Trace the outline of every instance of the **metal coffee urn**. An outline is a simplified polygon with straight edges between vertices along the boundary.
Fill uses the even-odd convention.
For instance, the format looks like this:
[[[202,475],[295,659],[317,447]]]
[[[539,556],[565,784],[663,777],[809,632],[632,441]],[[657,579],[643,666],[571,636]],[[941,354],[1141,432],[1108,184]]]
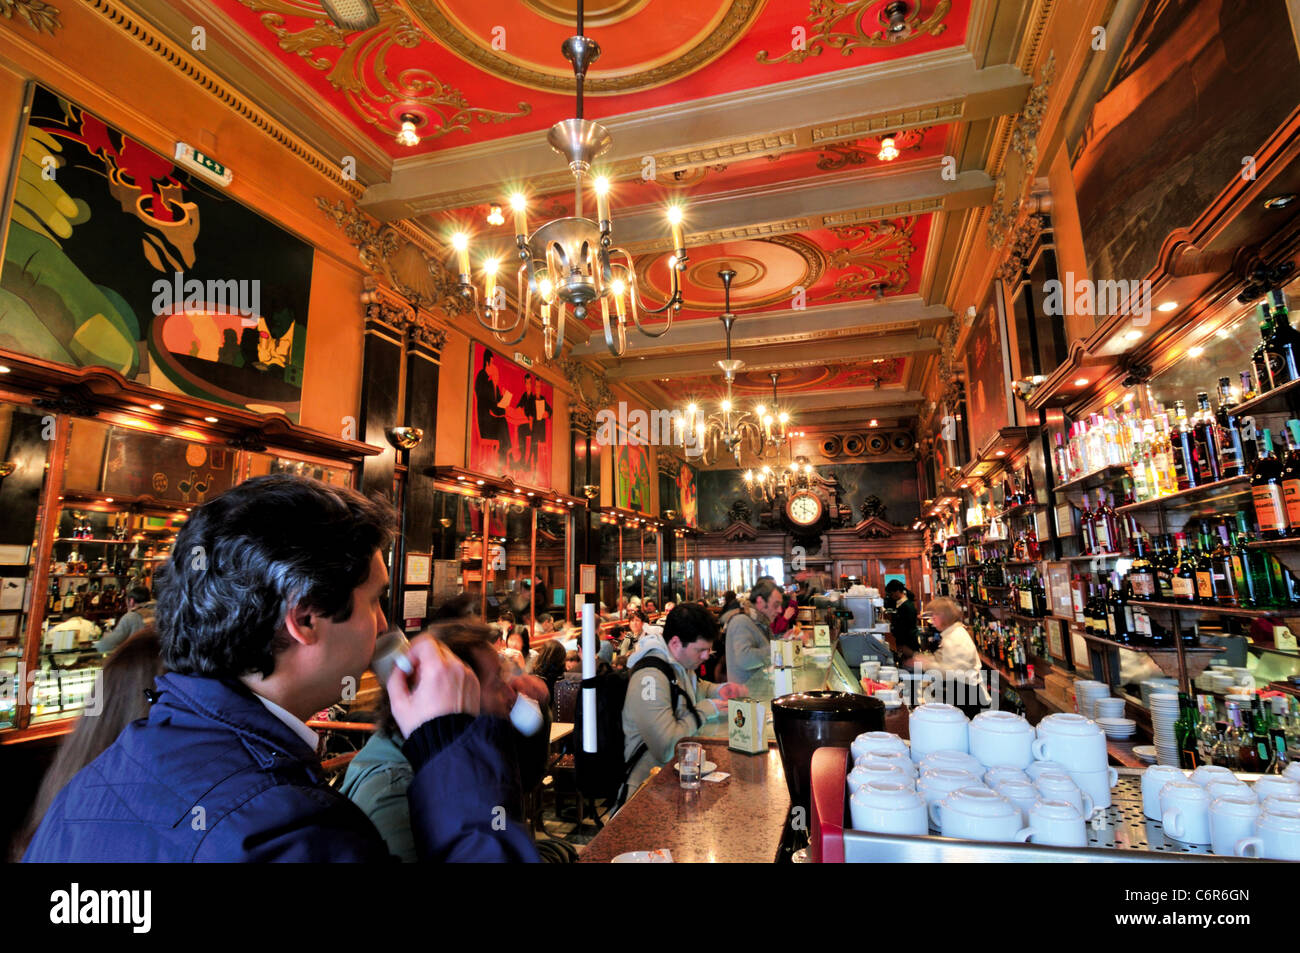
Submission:
[[[807,810],[810,804],[811,757],[817,748],[827,746],[850,747],[853,740],[863,732],[885,730],[885,705],[872,696],[832,691],[808,691],[781,696],[771,702],[774,729],[792,804]]]

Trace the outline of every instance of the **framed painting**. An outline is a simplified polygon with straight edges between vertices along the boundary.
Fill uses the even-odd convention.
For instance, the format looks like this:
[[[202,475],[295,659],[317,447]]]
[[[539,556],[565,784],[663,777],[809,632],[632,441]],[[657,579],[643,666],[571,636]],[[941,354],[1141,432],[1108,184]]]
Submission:
[[[650,463],[649,446],[639,443],[629,443],[625,434],[620,434],[621,438],[612,448],[612,461],[615,472],[615,505],[619,508],[641,512],[648,512],[650,507]]]
[[[467,428],[469,468],[480,473],[506,476],[518,483],[543,488],[551,487],[554,388],[530,370],[503,357],[476,341],[471,350],[471,369],[470,420]]]

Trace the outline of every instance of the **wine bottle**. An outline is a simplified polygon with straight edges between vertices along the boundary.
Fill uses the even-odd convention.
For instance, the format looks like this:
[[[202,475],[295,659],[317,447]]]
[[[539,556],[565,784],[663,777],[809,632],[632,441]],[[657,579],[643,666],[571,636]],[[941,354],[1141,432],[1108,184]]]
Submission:
[[[1218,430],[1218,422],[1210,406],[1208,393],[1204,392],[1197,392],[1197,408],[1194,419],[1193,431],[1198,480],[1203,484],[1215,482],[1221,479],[1220,446],[1221,441]]]
[[[1251,479],[1252,495],[1261,538],[1267,540],[1274,540],[1286,537],[1290,530],[1282,484],[1282,464],[1274,454],[1270,429],[1263,429],[1261,433],[1261,455],[1254,468]]]
[[[1283,497],[1288,521],[1292,528],[1300,527],[1300,420],[1292,419],[1287,421],[1284,431],[1287,451],[1282,460],[1282,481]]]
[[[1218,406],[1215,414],[1220,437],[1220,477],[1224,479],[1239,477],[1246,473],[1245,462],[1238,419],[1234,411],[1235,405],[1232,397],[1229,377],[1221,377],[1218,382]]]
[[[1300,379],[1300,334],[1290,324],[1284,296],[1281,289],[1272,289],[1271,296],[1273,300],[1272,330],[1265,344],[1271,379],[1275,388]]]
[[[1202,604],[1214,604],[1216,600],[1213,566],[1209,551],[1208,532],[1205,522],[1201,520],[1197,542],[1192,558],[1192,566],[1196,587],[1196,601]]]
[[[1175,416],[1176,424],[1171,439],[1174,446],[1174,461],[1179,491],[1184,491],[1198,486],[1200,482],[1195,453],[1194,435],[1188,423],[1184,401],[1175,400]]]
[[[1172,575],[1173,600],[1179,602],[1195,603],[1196,599],[1196,583],[1192,555],[1188,550],[1185,534],[1178,532],[1175,536],[1178,550],[1177,563]]]
[[[1230,543],[1228,526],[1221,520],[1217,527],[1213,550],[1210,555],[1214,580],[1215,600],[1218,605],[1235,606],[1240,605],[1241,599],[1233,563],[1233,551]]]
[[[1266,346],[1272,332],[1272,320],[1269,305],[1262,301],[1257,308],[1261,341],[1252,352],[1252,367],[1254,382],[1254,392],[1257,396],[1267,393],[1273,386]]]
[[[1154,599],[1156,591],[1156,573],[1148,558],[1148,540],[1143,534],[1137,534],[1133,537],[1134,559],[1128,574],[1128,581],[1131,598],[1144,601]]]

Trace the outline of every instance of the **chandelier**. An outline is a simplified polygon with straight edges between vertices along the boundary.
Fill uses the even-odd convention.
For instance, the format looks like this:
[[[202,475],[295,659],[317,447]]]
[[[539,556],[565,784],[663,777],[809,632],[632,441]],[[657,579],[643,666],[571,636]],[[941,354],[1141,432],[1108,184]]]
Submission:
[[[751,498],[756,501],[773,501],[811,486],[816,477],[816,471],[806,456],[791,457],[788,465],[774,468],[769,465],[762,465],[757,471],[751,468],[744,473],[745,486]]]
[[[680,206],[670,205],[667,212],[674,252],[669,259],[670,295],[665,305],[651,310],[641,302],[633,261],[626,249],[613,246],[608,177],[595,177],[591,183],[596,209],[595,221],[584,216],[584,182],[591,170],[591,163],[610,148],[613,139],[603,125],[583,118],[583,93],[587,69],[600,56],[600,45],[583,34],[584,3],[577,2],[576,33],[561,44],[562,55],[572,64],[576,82],[576,118],[558,121],[547,134],[551,147],[566,159],[575,179],[573,216],[549,221],[529,234],[526,197],[520,192],[511,196],[518,260],[516,310],[513,321],[507,316],[505,295],[496,278],[502,264],[493,257],[483,261],[483,296],[471,279],[468,235],[459,232],[452,239],[458,256],[459,294],[472,303],[480,323],[508,346],[521,342],[534,318],[542,327],[545,357],[549,360],[562,350],[568,311],[578,322],[585,322],[593,305],[599,304],[606,346],[615,357],[626,352],[627,318],[645,336],[658,339],[670,330],[673,314],[682,308],[680,274],[688,259],[685,251]],[[642,325],[642,315],[665,314],[668,318],[657,331]]]
[[[705,414],[694,402],[688,405],[684,414],[673,414],[681,437],[688,432],[694,435],[696,447],[701,450],[701,462],[706,466],[718,458],[718,443],[722,444],[726,451],[732,454],[737,464],[741,462],[742,447],[748,443],[753,454],[758,456],[763,450],[762,407],[757,415],[735,409],[732,391],[735,373],[744,364],[743,360],[732,358],[731,334],[736,315],[730,309],[730,289],[737,272],[730,269],[722,269],[717,273],[724,286],[724,312],[719,316],[724,326],[726,347],[724,359],[716,362],[724,374],[726,393],[717,413]]]

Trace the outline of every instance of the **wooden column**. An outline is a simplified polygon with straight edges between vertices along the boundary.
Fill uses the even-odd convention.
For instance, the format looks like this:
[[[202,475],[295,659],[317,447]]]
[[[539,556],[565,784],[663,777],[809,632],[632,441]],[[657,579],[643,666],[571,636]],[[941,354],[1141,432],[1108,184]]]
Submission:
[[[389,443],[385,431],[402,423],[398,418],[400,399],[404,333],[402,329],[409,316],[389,302],[372,301],[367,304],[365,322],[362,385],[360,406],[360,440],[386,449],[384,453],[368,458],[364,461],[360,489],[368,496],[377,494],[392,502],[396,454]]]
[[[435,489],[429,473],[435,462],[440,364],[441,351],[446,341],[446,332],[424,323],[415,322],[410,325],[405,351],[405,424],[423,430],[423,439],[415,448],[406,452],[407,478],[403,519],[405,532],[397,550],[403,555],[401,571],[404,577],[405,552],[431,552],[435,515]],[[426,594],[425,617],[431,612],[431,584]]]

